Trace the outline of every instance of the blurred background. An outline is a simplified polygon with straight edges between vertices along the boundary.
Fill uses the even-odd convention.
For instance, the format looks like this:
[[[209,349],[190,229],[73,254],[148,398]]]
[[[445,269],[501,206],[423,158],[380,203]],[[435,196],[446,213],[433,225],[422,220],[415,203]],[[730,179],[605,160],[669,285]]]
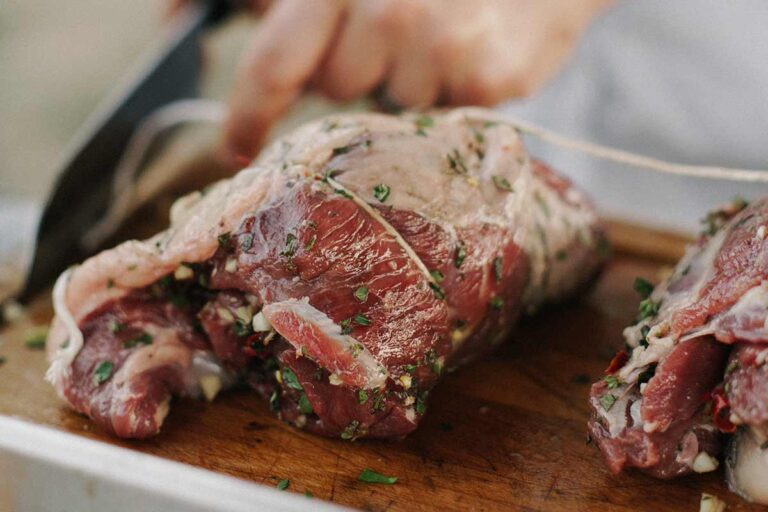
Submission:
[[[498,109],[568,135],[680,163],[768,169],[768,70],[765,62],[768,55],[768,2],[757,0],[726,2],[719,0],[625,0],[617,2],[592,22],[571,56],[555,78],[529,98],[506,101]],[[164,0],[80,0],[71,3],[48,0],[9,0],[0,8],[0,253],[0,260],[25,260],[41,203],[46,197],[74,134],[104,97],[163,32]],[[569,175],[591,194],[604,216],[672,231],[694,234],[699,220],[711,208],[738,195],[753,198],[768,191],[766,186],[655,175],[596,160],[529,139],[534,154]],[[214,31],[205,41],[206,61],[203,89],[206,98],[225,99],[229,91],[238,55],[258,22],[242,14]],[[365,101],[342,107],[312,96],[300,102],[275,131],[338,108],[366,108]],[[217,134],[211,129],[208,139],[215,142]]]

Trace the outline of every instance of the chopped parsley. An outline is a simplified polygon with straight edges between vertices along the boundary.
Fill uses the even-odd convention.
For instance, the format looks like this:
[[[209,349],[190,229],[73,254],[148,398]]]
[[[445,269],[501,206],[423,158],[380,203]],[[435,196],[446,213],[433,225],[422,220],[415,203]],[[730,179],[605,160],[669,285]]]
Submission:
[[[352,145],[346,145],[348,146],[344,146],[333,148],[332,153],[333,156],[342,155],[347,153],[351,151],[356,146]]]
[[[373,187],[373,194],[376,199],[383,203],[384,203],[389,196],[391,191],[391,189],[388,185],[384,184],[378,184]]]
[[[446,296],[445,292],[441,286],[435,283],[431,282],[430,281],[429,285],[433,292],[435,296],[438,300],[444,300]]]
[[[463,158],[457,149],[455,149],[450,153],[445,156],[448,160],[450,168],[457,173],[465,175],[468,174],[468,170],[466,166]]]
[[[351,324],[352,320],[351,318],[346,318],[348,319],[345,319],[340,322],[341,332],[343,334],[348,334],[352,332],[352,328]]]
[[[148,345],[152,344],[153,340],[152,336],[146,332],[142,332],[142,333],[133,338],[130,339],[123,342],[123,348],[128,349],[133,348],[140,345]]]
[[[236,336],[241,337],[250,336],[253,332],[253,327],[251,322],[245,322],[239,319],[232,324],[232,328],[233,332]]]
[[[424,391],[417,396],[415,406],[415,411],[420,415],[425,414],[426,410],[426,402],[428,395],[429,391]]]
[[[114,367],[113,363],[109,361],[102,361],[96,368],[93,374],[92,381],[95,386],[98,386],[109,379],[112,375]]]
[[[283,249],[280,254],[283,256],[290,258],[293,257],[296,251],[298,243],[296,236],[289,232],[286,237],[286,243]]]
[[[109,289],[113,288],[115,284],[114,279],[112,278],[108,278],[106,282],[106,287]]]
[[[36,330],[25,339],[24,343],[26,347],[31,350],[44,350],[46,342],[47,332],[39,330]]]
[[[280,404],[279,395],[277,390],[275,390],[271,395],[269,399],[269,402],[270,410],[274,412],[274,411],[278,411],[280,408]]]
[[[383,404],[385,397],[385,393],[380,390],[375,390],[372,402],[372,407],[373,411],[379,411],[383,410]]]
[[[490,302],[490,306],[494,309],[499,310],[503,307],[504,302],[502,298],[497,296],[498,297],[493,297]]]
[[[442,365],[438,358],[436,353],[434,349],[429,349],[425,355],[425,363],[429,366],[435,374],[439,376],[442,372]]]
[[[364,403],[368,400],[368,396],[367,392],[363,389],[358,390],[358,400],[359,404],[363,404]]]
[[[647,298],[640,302],[639,308],[638,321],[653,317],[657,315],[660,309],[661,305],[661,301],[654,301],[649,298]]]
[[[435,281],[439,283],[443,281],[444,279],[444,275],[441,271],[437,270],[434,270],[430,271],[430,274]]]
[[[492,178],[494,184],[499,190],[511,192],[514,191],[509,181],[505,177],[497,175],[493,175]]]
[[[348,199],[353,199],[353,197],[348,191],[344,189],[337,188],[333,191],[337,194]]]
[[[617,399],[614,395],[610,394],[606,394],[601,397],[599,401],[602,407],[605,411],[609,411],[613,406]]]
[[[398,478],[396,477],[386,476],[375,471],[369,468],[364,468],[359,475],[358,480],[367,483],[371,483],[391,485],[397,482]]]
[[[240,243],[240,247],[243,252],[247,251],[252,247],[253,243],[253,235],[251,234],[246,234],[241,237]]]
[[[640,333],[642,337],[640,340],[639,344],[644,347],[647,347],[649,344],[647,338],[648,335],[651,329],[651,327],[647,325],[643,325],[640,330]]]
[[[495,279],[497,283],[501,282],[503,275],[502,270],[503,272],[503,260],[501,256],[499,256],[493,259],[493,270]]]
[[[217,238],[218,242],[220,248],[225,249],[229,248],[231,236],[230,232],[220,234]]]
[[[312,406],[308,399],[306,393],[302,393],[299,398],[298,403],[298,408],[302,414],[312,414],[313,410]]]
[[[354,420],[348,424],[345,428],[340,435],[341,439],[348,440],[352,440],[356,437],[358,428],[360,424],[358,420]]]
[[[4,356],[0,356],[0,366],[1,366],[7,362],[7,358]]]
[[[636,292],[644,299],[648,298],[652,293],[654,288],[652,284],[648,281],[641,277],[636,277],[634,281],[633,287]]]
[[[314,246],[317,240],[317,235],[313,234],[309,240],[307,242],[304,247],[304,248],[306,252],[310,252],[311,250]]]
[[[303,388],[298,381],[297,377],[293,371],[288,368],[286,368],[281,371],[282,380],[286,386],[292,389],[299,390],[303,390]]]
[[[403,365],[403,370],[407,372],[408,373],[412,373],[416,370],[417,366],[413,364]]]
[[[467,254],[466,246],[463,241],[459,240],[457,246],[455,250],[454,259],[454,264],[456,268],[460,268],[466,258]]]
[[[603,381],[605,381],[609,390],[615,389],[619,387],[622,383],[622,381],[618,378],[612,375],[608,375],[603,378]]]
[[[432,117],[425,115],[421,115],[416,119],[415,124],[417,129],[415,134],[422,136],[427,136],[425,129],[427,128],[431,128],[434,124]]]
[[[355,290],[354,295],[357,300],[361,302],[365,302],[367,299],[369,294],[369,290],[367,286],[362,286],[360,287],[359,287]]]
[[[277,483],[276,488],[279,490],[285,490],[289,487],[290,483],[291,482],[287,479],[282,479]]]
[[[113,334],[121,332],[125,327],[125,325],[121,323],[114,319],[113,319],[109,321],[108,326],[108,330]]]
[[[367,326],[371,325],[371,322],[369,318],[362,314],[358,313],[353,317],[353,321],[357,324],[363,326]]]

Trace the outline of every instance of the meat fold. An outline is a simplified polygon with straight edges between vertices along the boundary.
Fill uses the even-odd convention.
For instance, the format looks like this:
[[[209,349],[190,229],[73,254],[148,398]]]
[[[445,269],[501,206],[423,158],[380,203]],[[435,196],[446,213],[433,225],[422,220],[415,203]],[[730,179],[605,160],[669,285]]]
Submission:
[[[130,241],[91,258],[59,279],[54,295],[56,318],[49,335],[50,381],[71,406],[118,436],[143,438],[159,432],[172,396],[204,396],[210,400],[228,386],[245,383],[253,388],[283,420],[316,433],[345,439],[402,437],[414,429],[426,411],[429,392],[445,372],[487,352],[503,341],[519,314],[567,296],[592,278],[601,265],[604,237],[591,206],[571,184],[528,156],[516,131],[482,109],[463,109],[430,115],[344,115],[313,122],[275,142],[249,167],[231,179],[179,200],[172,208],[170,228],[147,241]]]
[[[749,203],[739,200],[705,217],[705,231],[676,267],[670,277],[651,290],[650,284],[639,279],[635,286],[644,295],[636,322],[623,332],[629,352],[608,368],[606,377],[592,386],[590,396],[592,412],[589,429],[612,471],[617,473],[626,467],[636,467],[661,479],[717,469],[723,444],[728,443],[727,473],[731,487],[743,496],[764,503],[768,502],[768,396],[768,306],[768,224],[768,198]]]

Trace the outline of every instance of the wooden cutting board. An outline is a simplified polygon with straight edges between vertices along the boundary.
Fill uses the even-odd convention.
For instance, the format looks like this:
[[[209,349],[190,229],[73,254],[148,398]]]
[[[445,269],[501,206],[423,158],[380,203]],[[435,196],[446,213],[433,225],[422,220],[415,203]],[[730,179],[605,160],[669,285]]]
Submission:
[[[513,338],[492,357],[448,375],[432,394],[427,415],[416,432],[402,442],[346,441],[317,437],[290,427],[275,419],[264,402],[246,390],[225,393],[213,403],[177,400],[161,435],[147,441],[121,441],[101,433],[85,418],[66,409],[43,380],[45,353],[24,347],[24,322],[0,330],[0,355],[7,359],[0,369],[0,412],[88,437],[271,486],[283,479],[291,480],[287,492],[312,493],[314,497],[368,510],[536,510],[559,511],[592,510],[697,510],[702,491],[724,498],[731,511],[759,510],[726,491],[722,471],[665,482],[634,472],[613,477],[606,469],[596,447],[586,444],[587,398],[590,383],[601,376],[604,367],[622,343],[621,330],[635,315],[638,299],[631,287],[636,275],[656,282],[667,264],[647,257],[616,255],[592,291],[579,302],[550,309],[524,321]],[[364,467],[400,478],[395,485],[365,484],[356,479]],[[41,324],[50,320],[49,298],[43,297],[29,309],[32,317]],[[681,246],[651,237],[656,247],[667,247],[657,256],[675,257]],[[639,234],[622,235],[637,243]]]

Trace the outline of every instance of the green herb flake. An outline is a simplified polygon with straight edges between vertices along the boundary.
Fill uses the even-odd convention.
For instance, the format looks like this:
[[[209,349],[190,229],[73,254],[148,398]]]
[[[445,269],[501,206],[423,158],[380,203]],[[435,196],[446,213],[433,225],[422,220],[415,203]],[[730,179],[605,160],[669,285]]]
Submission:
[[[333,148],[332,152],[332,156],[342,155],[347,153],[354,149],[355,145],[346,145],[348,146],[344,146]]]
[[[431,282],[430,281],[429,285],[433,292],[435,297],[439,300],[443,300],[447,297],[446,296],[444,289],[439,285],[435,283]]]
[[[493,182],[497,189],[509,192],[513,192],[513,188],[510,183],[505,177],[497,175],[493,175],[492,178]]]
[[[0,356],[0,366],[4,365],[7,361],[7,358],[4,356]]]
[[[344,189],[337,188],[333,191],[337,194],[348,199],[353,199],[353,197],[348,191]]]
[[[140,345],[152,345],[153,339],[151,335],[143,331],[142,333],[133,338],[130,339],[123,342],[123,348],[130,349]]]
[[[408,373],[412,373],[416,370],[417,366],[413,364],[403,365],[403,370]]]
[[[286,242],[284,247],[280,254],[285,257],[292,258],[296,252],[298,241],[295,235],[289,232],[286,237]]]
[[[654,288],[652,284],[648,281],[641,277],[636,277],[634,281],[633,287],[636,292],[644,299],[648,298],[652,293]]]
[[[397,482],[398,478],[396,477],[386,476],[375,471],[369,468],[364,468],[357,479],[362,482],[369,483],[382,484],[391,485]]]
[[[495,279],[497,283],[501,282],[503,275],[503,258],[499,256],[493,259],[493,270]]]
[[[367,392],[363,389],[358,390],[358,400],[359,404],[363,404],[368,400],[368,396]]]
[[[639,309],[638,321],[644,320],[648,318],[651,318],[657,315],[659,311],[661,306],[661,302],[654,301],[649,298],[647,298],[640,302]]]
[[[109,289],[113,288],[115,284],[114,279],[112,278],[108,278],[106,282],[106,287]]]
[[[47,335],[47,331],[37,329],[35,331],[28,335],[24,342],[25,347],[31,350],[43,350],[45,347]]]
[[[384,393],[380,390],[375,390],[372,402],[372,408],[374,412],[383,410],[384,401],[386,397]]]
[[[467,254],[466,246],[463,241],[459,240],[456,248],[454,254],[454,264],[456,268],[460,268],[466,258]]]
[[[354,297],[359,301],[364,303],[367,299],[369,294],[369,290],[367,286],[361,286],[356,289],[354,293]]]
[[[450,168],[454,171],[459,174],[467,175],[468,171],[463,158],[457,149],[455,149],[450,153],[445,156],[448,160]]]
[[[416,131],[417,135],[424,136],[428,135],[424,129],[433,127],[434,122],[431,116],[425,115],[421,115],[416,119],[415,124],[417,129]]]
[[[437,354],[434,349],[429,349],[425,355],[425,362],[437,376],[441,375],[442,371],[442,365],[437,356]]]
[[[358,428],[360,423],[356,420],[354,420],[348,424],[342,432],[340,436],[342,440],[352,440],[356,437]]]
[[[352,328],[351,324],[352,320],[351,318],[346,318],[348,319],[345,319],[340,322],[341,332],[343,335],[349,334],[352,332]]]
[[[121,332],[125,327],[125,325],[121,323],[114,319],[113,319],[109,321],[108,326],[107,326],[109,331],[114,334]]]
[[[113,363],[109,361],[102,361],[96,368],[93,374],[92,381],[95,386],[98,386],[109,379],[112,375],[114,367]]]
[[[290,483],[290,479],[282,479],[277,483],[276,488],[279,490],[285,490],[289,487]]]
[[[437,270],[434,270],[430,271],[430,274],[434,280],[438,283],[441,283],[444,279],[444,275],[441,271]]]
[[[239,319],[232,324],[232,329],[234,334],[239,337],[243,337],[250,336],[253,332],[253,327],[251,322],[245,322]]]
[[[299,382],[294,372],[290,368],[286,368],[281,371],[282,379],[283,383],[289,388],[297,390],[303,390],[302,386]]]
[[[490,302],[490,306],[494,309],[499,310],[503,307],[504,302],[502,298],[500,297],[493,297]]]
[[[230,244],[231,234],[230,232],[220,234],[217,238],[218,242],[220,248],[224,249],[228,248]]]
[[[614,395],[610,394],[606,394],[601,397],[599,401],[602,407],[605,411],[609,411],[613,406],[617,399]]]
[[[376,199],[383,203],[384,203],[389,196],[391,191],[391,189],[388,185],[384,184],[378,184],[373,187],[373,194]]]
[[[279,395],[277,390],[275,390],[271,395],[269,399],[269,402],[270,410],[274,412],[279,410],[280,408],[280,402]]]
[[[312,414],[313,410],[312,406],[306,394],[307,393],[302,393],[299,398],[298,403],[298,407],[301,413],[306,415],[307,414]]]
[[[567,251],[563,249],[556,252],[555,257],[557,261],[565,261],[567,258]]]
[[[426,411],[426,404],[428,396],[428,391],[424,391],[417,396],[415,406],[415,411],[420,415],[424,415]]]
[[[603,378],[603,381],[607,383],[607,388],[610,390],[618,388],[622,383],[622,381],[618,378],[612,375],[608,375]]]
[[[306,490],[304,494],[305,496],[306,497],[311,499],[312,497],[313,499],[313,494],[310,490]]]
[[[549,205],[546,201],[540,194],[538,191],[534,193],[534,198],[542,211],[542,212],[548,219],[551,215],[551,213]]]
[[[370,326],[371,322],[369,318],[362,314],[358,313],[353,317],[353,321],[357,324],[363,326]]]
[[[313,234],[309,240],[305,244],[304,248],[306,252],[310,252],[314,246],[317,240],[317,235]]]
[[[645,325],[641,327],[640,331],[641,337],[640,342],[639,342],[641,346],[646,347],[649,345],[647,337],[651,329],[651,327],[647,325]]]
[[[241,251],[245,252],[247,251],[252,247],[253,243],[253,235],[251,234],[244,234],[240,239],[240,245]]]

